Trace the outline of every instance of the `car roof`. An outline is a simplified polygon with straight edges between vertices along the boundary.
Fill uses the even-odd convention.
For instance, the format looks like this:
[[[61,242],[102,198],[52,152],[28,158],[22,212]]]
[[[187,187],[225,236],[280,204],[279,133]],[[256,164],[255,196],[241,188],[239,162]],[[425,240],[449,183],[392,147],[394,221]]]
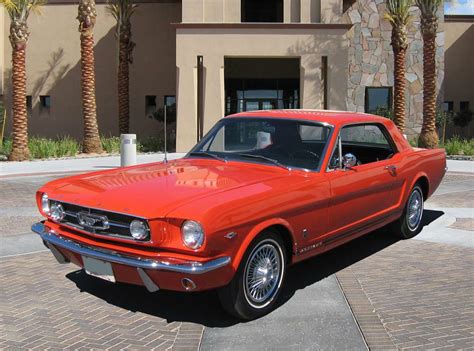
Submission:
[[[344,111],[326,110],[293,109],[292,109],[283,109],[279,110],[263,110],[242,112],[226,116],[226,118],[243,117],[255,117],[259,118],[266,117],[271,118],[294,119],[313,121],[327,123],[335,126],[337,125],[351,123],[365,123],[370,122],[383,123],[387,123],[388,119],[386,118],[370,114]]]

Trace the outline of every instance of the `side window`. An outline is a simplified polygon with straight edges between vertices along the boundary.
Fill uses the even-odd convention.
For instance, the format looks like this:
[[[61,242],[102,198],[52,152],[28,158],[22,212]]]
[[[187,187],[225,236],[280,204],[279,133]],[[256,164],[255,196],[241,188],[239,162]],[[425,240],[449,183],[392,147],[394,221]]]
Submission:
[[[392,157],[395,151],[394,150],[391,143],[379,125],[373,124],[367,124],[365,125],[359,125],[347,126],[342,129],[340,133],[342,148],[342,154],[343,156],[349,153],[354,155],[356,157],[358,165],[381,161]],[[339,166],[339,145],[336,145],[332,158],[331,157],[329,168],[334,169]]]
[[[341,132],[341,136],[343,144],[346,143],[376,144],[385,145],[389,145],[388,141],[385,136],[382,132],[379,126],[375,125],[358,125],[352,126],[344,127]]]

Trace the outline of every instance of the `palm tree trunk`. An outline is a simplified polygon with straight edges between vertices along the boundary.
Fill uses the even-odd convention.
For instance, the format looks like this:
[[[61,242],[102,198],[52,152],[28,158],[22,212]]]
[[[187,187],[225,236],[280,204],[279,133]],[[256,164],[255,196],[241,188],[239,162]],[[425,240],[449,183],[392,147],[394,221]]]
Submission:
[[[95,91],[95,81],[94,42],[93,33],[81,33],[81,75],[82,97],[83,108],[84,126],[83,153],[102,153],[103,151],[100,140],[97,119],[97,115]]]
[[[129,52],[130,42],[126,39],[120,38],[119,43],[119,54],[118,77],[118,94],[119,116],[119,130],[121,134],[125,134],[129,133],[129,126],[130,120],[129,109]]]
[[[13,44],[12,47],[12,89],[13,111],[12,140],[12,150],[9,156],[9,160],[14,161],[18,161],[27,160],[30,155],[28,147],[27,109],[26,106],[26,44],[18,45]]]
[[[402,134],[405,128],[405,90],[406,86],[405,73],[405,64],[406,48],[394,48],[394,122]]]
[[[423,32],[423,79],[424,83],[423,94],[423,122],[421,132],[419,138],[419,146],[426,148],[434,148],[438,147],[439,139],[436,129],[436,63],[435,58],[436,48],[435,43],[436,33],[428,32]]]

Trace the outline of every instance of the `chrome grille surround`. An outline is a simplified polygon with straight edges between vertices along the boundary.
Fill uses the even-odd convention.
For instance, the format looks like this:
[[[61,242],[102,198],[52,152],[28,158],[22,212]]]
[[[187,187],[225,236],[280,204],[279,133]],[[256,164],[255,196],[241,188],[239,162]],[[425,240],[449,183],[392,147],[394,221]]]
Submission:
[[[65,212],[64,220],[56,221],[62,225],[88,232],[89,233],[109,237],[131,240],[137,242],[145,242],[150,241],[150,230],[147,221],[142,218],[130,215],[114,212],[81,206],[61,201],[50,199],[50,206],[54,204],[61,204]],[[145,222],[148,228],[148,234],[146,238],[142,240],[140,240],[133,238],[130,232],[130,223],[134,220],[141,220]]]

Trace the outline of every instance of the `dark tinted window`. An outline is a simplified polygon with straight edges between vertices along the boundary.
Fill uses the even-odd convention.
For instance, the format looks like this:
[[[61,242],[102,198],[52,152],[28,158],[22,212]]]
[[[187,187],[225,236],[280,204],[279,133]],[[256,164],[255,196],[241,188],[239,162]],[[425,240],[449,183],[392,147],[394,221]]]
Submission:
[[[283,0],[241,0],[241,10],[242,22],[283,22]]]
[[[392,106],[392,87],[367,87],[365,97],[365,112],[375,114],[379,109],[387,110],[391,110]]]

